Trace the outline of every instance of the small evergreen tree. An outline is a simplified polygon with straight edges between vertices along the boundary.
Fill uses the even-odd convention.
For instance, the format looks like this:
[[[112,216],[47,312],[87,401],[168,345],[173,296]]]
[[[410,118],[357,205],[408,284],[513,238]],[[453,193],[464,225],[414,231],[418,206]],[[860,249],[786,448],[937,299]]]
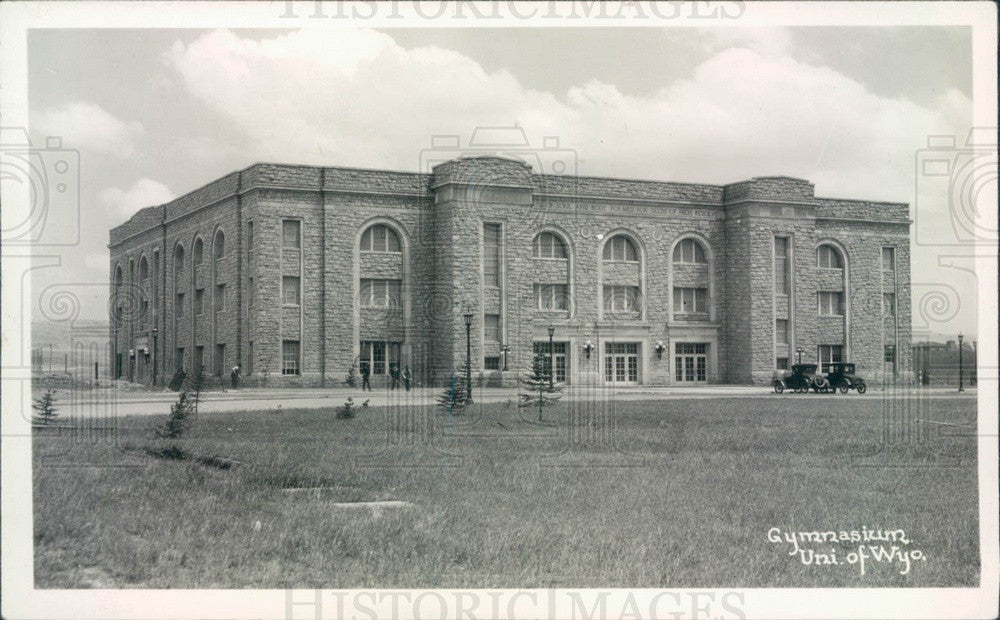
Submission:
[[[561,396],[562,386],[551,381],[551,370],[548,358],[543,353],[534,357],[531,365],[518,379],[519,386],[524,390],[519,393],[520,401],[517,406],[524,408],[529,407],[538,407],[538,420],[543,421],[543,408],[557,402]]]
[[[178,398],[177,402],[172,405],[167,421],[163,424],[155,429],[155,433],[157,437],[162,438],[175,439],[181,436],[190,428],[195,410],[194,402],[189,397],[187,391],[181,391]]]
[[[352,388],[357,387],[358,371],[357,367],[359,358],[355,357],[350,366],[346,375],[345,380],[345,384]]]
[[[192,426],[194,416],[198,413],[198,405],[205,378],[203,365],[194,369],[185,379],[185,383],[178,396],[178,400],[172,405],[168,419],[154,430],[157,437],[174,439],[180,437]]]
[[[469,404],[467,387],[468,367],[459,375],[452,374],[450,381],[443,392],[439,395],[437,400],[438,404],[444,411],[450,415],[460,415]]]
[[[336,418],[341,419],[350,419],[355,417],[354,405],[352,397],[348,397],[343,406],[336,408]],[[367,402],[366,400],[365,406],[367,406]]]
[[[37,413],[35,417],[35,421],[42,424],[47,424],[52,421],[58,416],[57,409],[54,405],[55,401],[53,390],[49,389],[42,395],[36,399],[32,407]]]

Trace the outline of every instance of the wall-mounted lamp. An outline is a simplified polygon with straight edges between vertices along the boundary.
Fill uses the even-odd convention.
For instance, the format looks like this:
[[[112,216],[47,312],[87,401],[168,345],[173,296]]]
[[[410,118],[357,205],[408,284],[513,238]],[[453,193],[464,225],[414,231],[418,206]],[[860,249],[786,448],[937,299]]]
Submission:
[[[588,339],[583,346],[583,350],[585,353],[588,360],[590,359],[591,353],[594,348],[592,341]]]
[[[662,353],[666,350],[666,346],[664,345],[663,341],[657,341],[655,345],[655,351],[658,359],[662,359]]]
[[[508,371],[508,361],[509,347],[506,343],[501,346],[501,352],[502,350],[504,360],[503,367],[503,371]]]

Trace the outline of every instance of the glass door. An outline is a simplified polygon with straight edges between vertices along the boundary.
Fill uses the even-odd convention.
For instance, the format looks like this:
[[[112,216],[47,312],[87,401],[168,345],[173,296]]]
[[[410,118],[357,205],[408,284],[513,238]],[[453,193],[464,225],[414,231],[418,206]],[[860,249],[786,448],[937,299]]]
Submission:
[[[675,381],[681,383],[695,383],[707,381],[707,343],[675,343]]]
[[[605,345],[605,381],[609,383],[626,384],[638,384],[638,343],[628,343],[612,342]]]

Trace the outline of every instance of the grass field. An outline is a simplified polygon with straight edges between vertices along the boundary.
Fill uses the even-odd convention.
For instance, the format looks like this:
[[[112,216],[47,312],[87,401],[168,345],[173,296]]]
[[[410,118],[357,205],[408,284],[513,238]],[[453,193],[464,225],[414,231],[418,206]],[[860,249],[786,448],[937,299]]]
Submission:
[[[884,401],[872,394],[863,397],[789,396],[785,398],[563,403],[545,412],[545,424],[507,404],[478,405],[461,417],[448,417],[431,408],[366,408],[355,419],[341,420],[325,410],[203,414],[187,437],[175,442],[152,441],[149,429],[159,419],[129,418],[118,422],[117,437],[94,440],[42,430],[34,439],[35,582],[38,588],[93,587],[205,588],[310,586],[322,581],[329,587],[647,587],[972,586],[979,580],[978,519],[974,444],[969,436],[940,438],[937,427],[916,426],[915,418],[970,425],[975,423],[975,400]],[[899,563],[867,563],[865,574],[843,561],[853,547],[849,543],[813,545],[818,552],[836,551],[841,565],[806,565],[766,535],[773,526],[785,531],[900,529],[924,556],[903,576]],[[380,509],[333,506],[335,502],[402,500],[413,506]],[[177,461],[150,453],[175,446],[190,458]]]

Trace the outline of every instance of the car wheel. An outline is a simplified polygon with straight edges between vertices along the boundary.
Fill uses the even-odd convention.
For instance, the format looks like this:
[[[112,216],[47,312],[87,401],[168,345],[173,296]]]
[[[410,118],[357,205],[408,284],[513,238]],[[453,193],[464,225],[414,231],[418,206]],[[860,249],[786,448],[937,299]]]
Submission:
[[[863,394],[865,393],[867,388],[865,383],[861,382],[856,387],[856,389],[859,394]]]
[[[841,394],[845,394],[849,392],[850,388],[848,384],[844,382],[841,382],[839,386],[839,390]]]
[[[784,389],[784,387],[783,383],[779,381],[775,381],[773,385],[774,391],[775,393],[779,394],[783,393]]]

